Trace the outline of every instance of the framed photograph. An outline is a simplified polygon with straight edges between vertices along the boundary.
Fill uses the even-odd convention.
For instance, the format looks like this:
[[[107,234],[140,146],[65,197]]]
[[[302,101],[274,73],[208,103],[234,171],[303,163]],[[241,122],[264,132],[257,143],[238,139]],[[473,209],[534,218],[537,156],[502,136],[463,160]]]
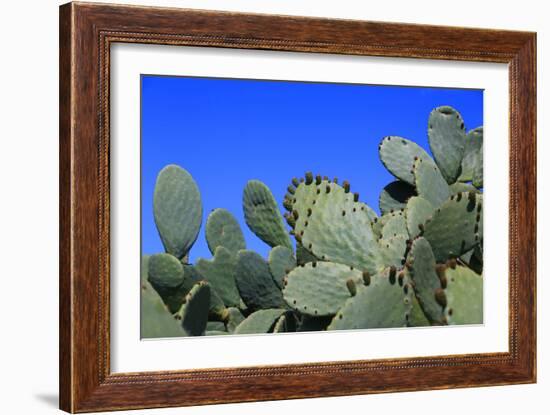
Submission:
[[[527,383],[536,382],[536,34],[525,32],[97,4],[69,3],[60,7],[60,407],[68,413]]]

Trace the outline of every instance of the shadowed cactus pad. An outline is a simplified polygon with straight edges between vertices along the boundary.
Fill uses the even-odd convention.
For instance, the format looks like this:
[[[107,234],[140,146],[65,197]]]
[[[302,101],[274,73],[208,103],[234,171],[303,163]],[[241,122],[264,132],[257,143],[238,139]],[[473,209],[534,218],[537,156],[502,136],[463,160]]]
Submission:
[[[380,194],[379,201],[379,207],[382,214],[384,214],[393,211],[404,209],[406,206],[407,202],[411,197],[416,195],[415,187],[403,181],[395,181],[385,186]]]
[[[202,219],[202,204],[199,190],[196,183],[187,171],[176,165],[170,165],[161,170],[156,181],[154,196],[154,219],[166,252],[181,259],[186,255],[197,238]]]
[[[200,282],[193,287],[187,295],[185,304],[181,314],[181,323],[184,331],[191,336],[199,336],[204,334],[208,320],[208,314],[210,306],[210,286],[205,282]]]
[[[198,272],[208,281],[227,307],[238,306],[241,300],[235,281],[236,261],[236,256],[223,246],[218,246],[215,251],[215,257],[211,260],[199,259],[195,266]]]
[[[273,279],[267,262],[258,254],[252,251],[244,250],[238,253],[237,258],[236,281],[239,292],[245,304],[252,310],[271,308],[284,308],[285,305],[281,291],[277,286]]]

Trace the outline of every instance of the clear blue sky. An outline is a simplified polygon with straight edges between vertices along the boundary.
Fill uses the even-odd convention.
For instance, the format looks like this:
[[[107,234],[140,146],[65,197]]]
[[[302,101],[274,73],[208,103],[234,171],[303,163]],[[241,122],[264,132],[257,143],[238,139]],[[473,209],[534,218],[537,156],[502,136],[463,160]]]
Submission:
[[[382,138],[388,135],[398,135],[416,142],[429,152],[427,137],[427,122],[430,111],[436,106],[449,105],[461,112],[468,130],[483,124],[483,91],[477,90],[272,81],[148,76],[142,77],[142,252],[148,254],[162,252],[163,248],[154,223],[152,201],[155,181],[158,173],[165,165],[175,163],[189,171],[199,185],[203,201],[204,217],[199,238],[189,254],[192,262],[200,257],[211,258],[204,236],[204,226],[208,212],[221,206],[232,212],[241,224],[248,248],[266,256],[270,248],[249,231],[244,221],[241,201],[244,186],[249,179],[260,179],[270,187],[283,212],[281,202],[292,177],[304,175],[305,170],[350,181],[352,190],[360,193],[360,198],[378,212],[378,196],[383,187],[393,179],[380,162],[377,149]]]

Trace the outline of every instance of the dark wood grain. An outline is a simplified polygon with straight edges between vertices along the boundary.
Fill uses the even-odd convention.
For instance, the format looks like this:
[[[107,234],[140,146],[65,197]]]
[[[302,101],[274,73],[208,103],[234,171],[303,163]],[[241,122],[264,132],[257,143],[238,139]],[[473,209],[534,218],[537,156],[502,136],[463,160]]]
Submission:
[[[344,395],[535,382],[536,377],[536,127],[536,37],[533,33],[464,28],[212,12],[175,9],[71,3],[60,8],[60,407],[69,412],[192,405],[213,403]],[[162,44],[289,51],[509,63],[510,72],[510,311],[509,352],[456,356],[301,364],[280,366],[120,374],[110,372],[109,299],[109,73],[110,45],[116,42]]]

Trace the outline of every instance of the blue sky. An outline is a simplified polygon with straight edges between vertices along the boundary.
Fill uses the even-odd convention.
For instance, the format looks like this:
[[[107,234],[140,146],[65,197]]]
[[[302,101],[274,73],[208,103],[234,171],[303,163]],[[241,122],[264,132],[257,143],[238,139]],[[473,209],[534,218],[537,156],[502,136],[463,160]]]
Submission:
[[[350,181],[353,192],[360,192],[360,199],[378,211],[378,196],[383,187],[394,179],[379,160],[377,149],[382,138],[388,135],[398,135],[416,142],[429,152],[427,137],[427,122],[430,111],[437,106],[451,105],[461,113],[468,130],[483,124],[483,92],[479,90],[273,81],[157,76],[143,75],[141,79],[142,133],[142,253],[147,254],[162,252],[163,247],[154,223],[152,205],[154,186],[158,172],[167,164],[178,164],[190,172],[200,188],[204,212],[203,224],[197,241],[190,252],[191,263],[200,257],[211,258],[204,236],[204,226],[208,213],[216,207],[227,208],[241,224],[248,248],[266,256],[270,248],[249,231],[244,221],[242,206],[242,193],[247,180],[260,179],[270,187],[283,212],[281,202],[292,177],[301,177],[306,171]]]

